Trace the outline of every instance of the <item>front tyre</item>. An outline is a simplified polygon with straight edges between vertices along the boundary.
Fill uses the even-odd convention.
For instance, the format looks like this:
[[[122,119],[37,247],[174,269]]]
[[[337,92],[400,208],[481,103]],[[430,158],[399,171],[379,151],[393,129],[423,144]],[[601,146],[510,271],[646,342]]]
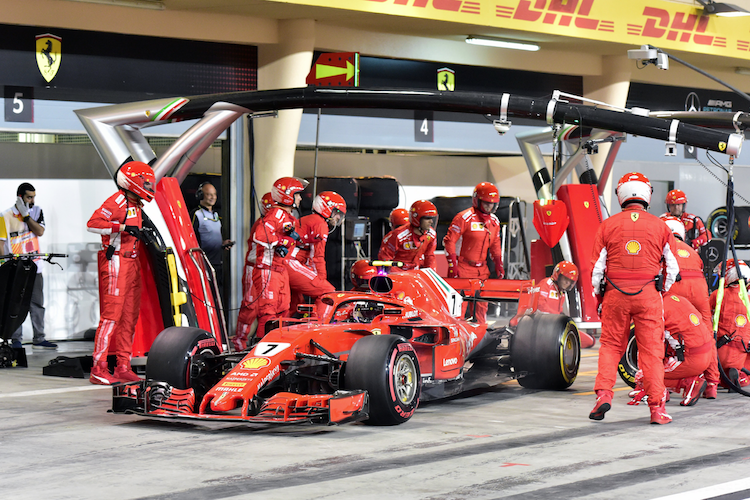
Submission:
[[[421,386],[418,360],[411,344],[402,337],[394,335],[371,335],[358,340],[351,349],[346,365],[345,386],[348,390],[356,389],[367,390],[369,397],[369,419],[364,422],[373,425],[396,425],[408,421],[418,406]]]
[[[167,383],[171,386],[178,389],[206,389],[198,386],[213,384],[203,378],[205,374],[201,368],[205,366],[204,360],[220,354],[221,350],[215,338],[209,333],[201,329],[190,327],[169,327],[162,331],[154,341],[148,353],[146,372],[146,379]]]
[[[580,340],[575,323],[568,316],[536,313],[520,319],[512,340],[511,353],[512,365],[516,373],[526,373],[517,380],[522,387],[532,389],[563,390],[572,385],[577,375],[580,362]]]

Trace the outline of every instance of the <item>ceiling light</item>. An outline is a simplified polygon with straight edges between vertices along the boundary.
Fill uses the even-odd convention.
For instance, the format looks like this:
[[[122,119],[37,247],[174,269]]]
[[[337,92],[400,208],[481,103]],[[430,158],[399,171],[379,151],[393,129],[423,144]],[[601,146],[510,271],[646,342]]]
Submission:
[[[697,0],[703,7],[704,14],[715,15],[723,17],[733,17],[746,16],[750,15],[750,12],[742,8],[729,3],[717,3],[712,0]]]
[[[159,10],[165,10],[165,4],[160,0],[70,0],[73,1],[88,3],[92,3],[117,6],[141,8]]]
[[[468,36],[466,39],[466,43],[477,45],[481,45],[495,47],[518,50],[531,51],[538,51],[540,47],[536,44],[525,42],[497,38],[476,36]]]

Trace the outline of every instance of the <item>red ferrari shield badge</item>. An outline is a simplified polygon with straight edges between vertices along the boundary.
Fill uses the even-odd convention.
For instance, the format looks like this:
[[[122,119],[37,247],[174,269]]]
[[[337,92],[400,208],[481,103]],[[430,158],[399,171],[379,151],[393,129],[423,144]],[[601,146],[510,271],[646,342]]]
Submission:
[[[551,248],[557,244],[569,225],[569,218],[566,205],[561,200],[538,200],[534,202],[534,210],[533,223],[542,240]]]

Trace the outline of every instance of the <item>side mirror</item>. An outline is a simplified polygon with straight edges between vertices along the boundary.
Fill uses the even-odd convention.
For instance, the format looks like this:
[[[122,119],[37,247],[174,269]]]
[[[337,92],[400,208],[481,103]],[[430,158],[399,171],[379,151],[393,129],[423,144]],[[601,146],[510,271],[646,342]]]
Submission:
[[[389,293],[393,288],[393,282],[391,278],[387,276],[375,276],[370,279],[369,284],[372,291],[376,293]]]

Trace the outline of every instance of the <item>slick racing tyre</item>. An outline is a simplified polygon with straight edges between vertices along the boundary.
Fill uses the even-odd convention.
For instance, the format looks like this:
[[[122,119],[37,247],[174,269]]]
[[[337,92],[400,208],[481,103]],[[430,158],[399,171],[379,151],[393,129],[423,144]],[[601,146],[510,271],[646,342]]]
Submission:
[[[635,376],[638,370],[638,353],[634,330],[635,326],[631,324],[629,338],[625,352],[618,365],[618,372],[623,381],[631,387],[635,389]]]
[[[396,425],[407,421],[413,414],[418,405],[421,387],[421,381],[418,360],[411,344],[402,337],[395,335],[371,335],[358,340],[351,349],[346,365],[345,385],[348,390],[357,389],[367,390],[369,397],[369,419],[364,422],[373,425]]]
[[[165,382],[176,389],[183,389],[196,388],[196,393],[209,389],[217,380],[208,380],[204,368],[206,359],[211,358],[221,352],[216,340],[212,335],[201,329],[189,327],[169,327],[162,331],[157,337],[148,353],[146,372],[146,380],[152,380],[156,382]]]
[[[511,352],[511,360],[515,373],[524,374],[517,380],[521,386],[532,389],[564,390],[572,385],[577,375],[580,362],[580,341],[576,325],[568,316],[536,313],[520,320],[512,339]]]
[[[717,208],[709,214],[706,225],[714,238],[718,238],[727,239],[728,229],[728,223],[727,208]],[[736,242],[739,234],[739,225],[737,217],[735,213],[734,224],[733,238]]]

